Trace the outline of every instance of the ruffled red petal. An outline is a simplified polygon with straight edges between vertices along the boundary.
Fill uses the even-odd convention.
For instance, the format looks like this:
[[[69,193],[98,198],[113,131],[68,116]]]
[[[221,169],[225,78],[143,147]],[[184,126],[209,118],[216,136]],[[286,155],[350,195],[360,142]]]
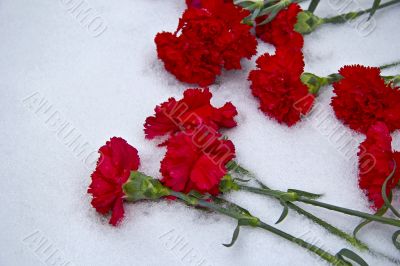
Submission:
[[[91,174],[92,181],[88,189],[88,193],[92,194],[93,198],[91,202],[92,206],[101,214],[106,214],[111,211],[112,215],[110,220],[110,224],[115,225],[122,219],[124,214],[123,203],[123,194],[122,187],[129,177],[130,172],[138,169],[140,162],[137,150],[126,142],[124,139],[114,137],[99,149],[100,156],[95,171]]]
[[[397,88],[393,88],[391,84],[385,84],[385,81],[381,78],[379,68],[360,66],[362,65],[352,65],[341,68],[339,72],[343,79],[333,84],[335,96],[332,99],[331,104],[337,118],[354,130],[362,133],[366,133],[368,129],[379,121],[384,122],[388,127],[391,132],[400,128],[400,92]]]
[[[381,122],[378,122],[367,131],[367,136],[365,141],[361,143],[358,155],[359,157],[359,187],[364,190],[366,194],[373,204],[372,206],[375,210],[381,208],[384,203],[381,193],[383,184],[392,172],[394,168],[395,162],[399,157],[397,153],[393,153],[391,145],[392,138],[391,138],[389,130],[385,124]],[[387,194],[396,186],[399,181],[400,176],[400,172],[397,167],[396,173],[387,185]]]
[[[151,139],[158,136],[163,136],[175,133],[181,131],[189,132],[203,126],[217,130],[221,128],[230,128],[236,126],[234,118],[237,114],[236,108],[230,103],[226,103],[222,108],[216,108],[210,104],[212,95],[208,88],[204,89],[188,89],[185,91],[182,99],[177,101],[173,97],[155,108],[155,115],[147,118],[144,127],[146,138]]]

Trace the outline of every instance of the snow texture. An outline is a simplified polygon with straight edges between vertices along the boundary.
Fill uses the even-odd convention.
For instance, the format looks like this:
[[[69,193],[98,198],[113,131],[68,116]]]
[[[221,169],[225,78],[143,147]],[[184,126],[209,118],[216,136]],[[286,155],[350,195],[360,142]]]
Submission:
[[[107,218],[99,216],[90,205],[90,197],[86,192],[98,147],[112,136],[122,136],[140,151],[143,172],[159,178],[159,163],[165,151],[154,142],[145,140],[142,126],[146,117],[153,114],[154,106],[172,96],[180,97],[184,89],[192,86],[179,82],[165,70],[157,59],[153,38],[158,31],[174,31],[185,6],[183,0],[168,1],[162,0],[51,0],[32,1],[24,0],[1,0],[0,5],[0,76],[1,152],[0,265],[194,265],[327,265],[322,260],[289,242],[261,230],[243,229],[236,244],[229,249],[221,245],[230,241],[236,222],[216,214],[200,211],[175,202],[145,202],[126,205],[126,217],[118,228],[109,226]],[[211,89],[214,95],[213,102],[217,107],[230,100],[238,109],[238,127],[224,132],[236,144],[238,161],[256,173],[265,183],[277,189],[295,188],[324,193],[323,201],[369,212],[367,199],[357,187],[357,162],[355,154],[363,136],[352,132],[336,120],[329,105],[332,87],[324,88],[311,115],[295,127],[287,128],[264,116],[258,109],[258,101],[251,95],[246,77],[255,64],[255,57],[250,61],[243,61],[243,70],[224,72]],[[328,25],[305,37],[306,70],[321,75],[333,73],[345,64],[357,63],[376,66],[400,59],[399,6],[376,12],[373,18],[374,29],[369,33],[358,24]],[[351,248],[345,241],[331,235],[305,218],[291,212],[288,218],[277,227],[335,253],[344,247]],[[227,198],[239,203],[267,222],[273,224],[283,209],[277,201],[241,192],[228,194]],[[360,238],[377,251],[400,261],[400,255],[390,242],[395,228],[374,223],[360,233]],[[361,220],[307,206],[309,210],[350,232]],[[321,1],[316,13],[321,16],[335,15],[343,11],[343,1]],[[394,265],[390,260],[364,252],[358,253],[372,265]],[[346,10],[370,6],[372,1],[352,1]],[[272,46],[260,43],[258,53],[275,52]],[[400,137],[398,132],[393,133],[395,148],[400,149]],[[398,67],[384,71],[388,74],[400,73]],[[348,142],[338,140],[342,134]]]

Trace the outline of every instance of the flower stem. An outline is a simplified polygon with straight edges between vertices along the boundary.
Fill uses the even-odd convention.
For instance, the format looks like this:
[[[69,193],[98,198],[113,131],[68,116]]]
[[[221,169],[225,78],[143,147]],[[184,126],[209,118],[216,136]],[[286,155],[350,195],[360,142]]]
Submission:
[[[345,240],[353,246],[361,250],[370,250],[368,246],[353,236],[345,232],[331,224],[325,221],[311,213],[291,202],[287,202],[286,205],[291,209],[295,211],[299,214],[304,216],[322,227],[332,234],[337,236]],[[234,171],[241,174],[247,175],[253,178],[262,188],[266,189],[270,189],[269,187],[259,180],[249,171],[238,164],[230,163],[235,165]]]
[[[289,208],[293,209],[294,210],[298,213],[308,218],[317,224],[321,226],[331,233],[345,240],[353,246],[361,250],[369,250],[369,247],[364,243],[349,234],[330,224],[316,216],[310,213],[298,206],[290,202],[287,203],[287,204]]]
[[[313,13],[314,13],[314,12],[316,9],[320,1],[321,0],[312,0],[308,8],[308,12],[309,11]]]
[[[278,198],[282,200],[286,200],[290,199],[293,201],[297,201],[328,209],[334,211],[343,213],[348,215],[360,217],[365,219],[374,221],[379,222],[384,224],[388,224],[393,226],[400,227],[400,220],[397,220],[385,217],[382,217],[358,211],[337,206],[321,202],[301,196],[297,195],[297,196],[293,195],[293,192],[285,192],[267,189],[263,188],[259,188],[251,187],[243,185],[239,185],[240,189],[251,192],[256,194],[260,194],[274,197]],[[280,193],[283,196],[277,197]]]
[[[398,62],[395,62],[388,64],[383,65],[379,67],[381,70],[389,68],[400,65],[400,61],[396,61]]]
[[[265,223],[261,221],[256,217],[250,215],[246,215],[221,206],[212,202],[207,201],[200,199],[195,198],[179,192],[171,191],[170,195],[174,196],[183,201],[187,204],[192,206],[203,207],[235,219],[239,222],[240,220],[245,219],[249,219],[253,218],[253,222],[249,225],[263,229],[281,237],[306,249],[314,253],[326,261],[334,265],[346,266],[348,265],[345,261],[314,245],[294,236]],[[240,206],[237,207],[241,208]]]
[[[364,243],[359,240],[353,236],[343,231],[327,222],[307,211],[291,202],[287,202],[287,206],[292,209],[294,210],[301,215],[303,215],[324,228],[331,233],[345,240],[352,245],[357,248],[361,250],[369,250],[369,247]],[[261,187],[265,189],[269,189],[270,188],[260,181],[256,179],[256,181]]]
[[[345,208],[329,204],[306,198],[302,197],[301,197],[297,200],[301,202],[302,202],[316,206],[339,212],[353,216],[355,216],[363,218],[369,220],[371,220],[385,224],[388,224],[393,226],[400,227],[400,220],[397,220],[385,217],[378,216],[362,212],[355,210]]]
[[[343,23],[350,20],[353,20],[364,14],[368,13],[373,9],[371,8],[368,9],[356,12],[351,12],[344,14],[343,14],[336,16],[325,18],[323,18],[323,22],[326,23],[333,23],[331,24]],[[376,10],[378,10],[395,4],[400,3],[400,0],[393,0],[388,2],[387,2],[380,5],[379,6]]]

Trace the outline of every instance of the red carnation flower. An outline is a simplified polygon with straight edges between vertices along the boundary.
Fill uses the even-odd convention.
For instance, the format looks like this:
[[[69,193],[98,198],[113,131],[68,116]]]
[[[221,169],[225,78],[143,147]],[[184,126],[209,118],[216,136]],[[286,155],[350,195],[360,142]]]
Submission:
[[[124,216],[123,200],[124,194],[122,188],[123,184],[129,179],[130,172],[138,169],[140,162],[137,150],[121,138],[114,137],[99,149],[100,157],[97,163],[97,167],[91,176],[92,180],[88,190],[88,193],[92,194],[93,198],[91,202],[92,206],[101,214],[106,214],[111,211],[112,215],[109,223],[115,226]]]
[[[237,111],[234,105],[229,102],[220,108],[213,107],[210,102],[212,95],[208,88],[204,89],[188,89],[184,92],[183,99],[177,101],[175,98],[171,98],[155,108],[155,115],[147,118],[144,127],[146,138],[151,139],[157,136],[162,136],[175,133],[179,131],[192,131],[202,126],[210,127],[215,130],[219,130],[221,128],[230,128],[237,125],[233,118],[237,115]]]
[[[200,131],[192,135],[188,135],[181,132],[171,137],[168,142],[167,148],[167,152],[161,163],[161,167],[160,171],[163,177],[161,181],[164,185],[174,190],[187,193],[193,190],[203,193],[208,193],[214,195],[219,194],[219,184],[222,178],[226,175],[227,171],[225,165],[234,158],[235,154],[234,144],[228,140],[221,140],[218,133],[211,131]]]
[[[187,7],[197,8],[201,8],[201,0],[186,0],[186,3]]]
[[[381,122],[377,122],[375,125],[371,126],[366,135],[367,136],[365,141],[361,143],[359,153],[358,151],[359,161],[359,185],[366,193],[368,197],[373,203],[373,207],[377,209],[381,208],[384,203],[381,193],[383,184],[392,172],[394,168],[395,161],[400,162],[400,158],[399,153],[393,153],[392,150],[391,143],[392,139],[390,135],[389,130],[385,124]],[[400,172],[399,168],[396,168],[396,173],[388,183],[387,186],[387,194],[396,186],[400,178]]]
[[[214,83],[216,76],[221,73],[222,58],[219,52],[215,50],[210,50],[200,42],[195,42],[186,38],[182,35],[178,37],[177,36],[167,32],[157,33],[155,40],[157,47],[158,56],[164,63],[165,69],[175,76],[179,81],[196,84],[203,87]]]
[[[272,44],[278,49],[282,48],[287,48],[302,49],[304,42],[302,34],[299,33],[294,30],[294,27],[297,22],[297,16],[302,10],[300,6],[296,3],[292,3],[285,9],[281,10],[277,16],[270,22],[266,24],[256,26],[256,36],[265,42]],[[261,23],[267,18],[264,16],[257,19],[257,23]]]
[[[165,32],[157,34],[155,40],[157,47],[158,56],[164,63],[166,70],[172,73],[179,80],[185,82],[198,84],[201,86],[207,86],[211,84],[215,81],[216,76],[220,74],[223,66],[226,69],[241,69],[240,60],[245,57],[249,59],[256,53],[257,40],[250,33],[251,26],[240,23],[245,17],[249,15],[249,12],[231,3],[225,3],[221,0],[211,1],[202,1],[201,3],[201,8],[193,8],[189,7],[184,13],[179,23],[177,31],[174,34]]]
[[[254,70],[250,72],[249,79],[251,82],[251,88],[253,95],[259,99],[260,103],[260,109],[269,116],[274,118],[280,123],[284,123],[291,127],[301,119],[301,116],[306,114],[310,111],[314,101],[314,95],[308,92],[308,87],[301,82],[300,76],[303,72],[304,67],[303,56],[300,51],[295,52],[284,49],[279,49],[275,55],[263,54],[257,61],[258,70]]]
[[[344,124],[348,125],[352,129],[362,133],[366,133],[368,129],[378,121],[384,122],[388,127],[391,132],[400,128],[400,91],[396,88],[392,88],[392,84],[385,84],[385,82],[380,76],[380,68],[368,67],[357,65],[351,66],[344,66],[339,72],[343,79],[333,84],[335,96],[332,99],[331,104],[338,119],[342,120]]]

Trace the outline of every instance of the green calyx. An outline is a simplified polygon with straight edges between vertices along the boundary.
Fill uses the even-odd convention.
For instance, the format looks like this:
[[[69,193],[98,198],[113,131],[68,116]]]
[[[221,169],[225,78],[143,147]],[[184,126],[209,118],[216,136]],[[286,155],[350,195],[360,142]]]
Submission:
[[[227,174],[222,179],[219,185],[219,190],[224,193],[229,192],[233,190],[233,191],[237,191],[239,190],[239,186],[235,182],[231,175]]]
[[[309,88],[309,92],[312,94],[317,94],[322,86],[326,85],[327,83],[327,79],[322,77],[320,77],[314,74],[306,72],[304,72],[301,76],[301,80],[303,84],[304,84]]]
[[[296,31],[304,35],[312,32],[321,25],[324,24],[324,19],[321,18],[313,14],[312,12],[308,11],[303,11],[298,14],[297,18],[297,22],[294,27],[295,31]]]
[[[155,200],[160,198],[166,196],[170,195],[170,190],[162,185],[158,180],[137,171],[132,171],[128,180],[123,186],[123,190],[125,194],[125,199],[129,201],[136,201],[146,199]]]
[[[304,72],[301,76],[301,80],[303,84],[304,84],[309,88],[309,92],[312,94],[317,94],[319,91],[321,87],[334,83],[342,79],[342,76],[338,74],[332,74],[326,77],[320,77],[312,73]]]

